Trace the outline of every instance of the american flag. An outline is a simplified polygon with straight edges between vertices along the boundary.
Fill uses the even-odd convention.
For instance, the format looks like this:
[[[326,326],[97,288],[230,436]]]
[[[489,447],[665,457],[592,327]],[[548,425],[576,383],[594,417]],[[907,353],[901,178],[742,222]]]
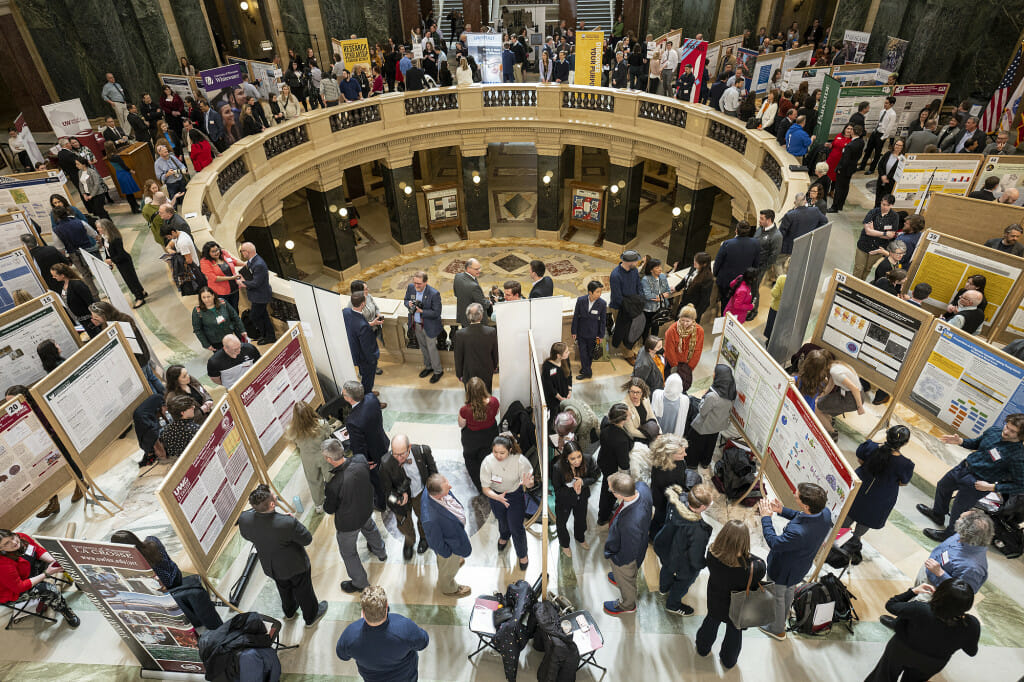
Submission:
[[[982,115],[980,125],[981,129],[987,133],[995,132],[1001,120],[1004,109],[1009,102],[1010,96],[1020,79],[1018,73],[1024,47],[1024,42],[1018,48],[1015,55]]]

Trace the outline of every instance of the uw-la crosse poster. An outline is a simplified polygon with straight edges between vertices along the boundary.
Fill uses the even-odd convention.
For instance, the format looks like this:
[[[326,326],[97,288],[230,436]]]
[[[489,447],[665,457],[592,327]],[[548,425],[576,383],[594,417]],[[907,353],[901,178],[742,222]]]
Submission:
[[[35,537],[37,541],[56,559],[122,639],[146,670],[187,673],[203,673],[205,669],[199,657],[197,634],[171,596],[160,591],[161,585],[152,569],[136,548],[127,545],[43,537]]]

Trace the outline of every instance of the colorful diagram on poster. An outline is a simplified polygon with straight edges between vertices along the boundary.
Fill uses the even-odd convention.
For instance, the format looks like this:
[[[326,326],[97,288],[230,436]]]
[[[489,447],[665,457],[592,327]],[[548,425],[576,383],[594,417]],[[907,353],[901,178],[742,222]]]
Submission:
[[[918,209],[928,196],[939,193],[961,196],[966,195],[981,164],[981,157],[969,154],[907,154],[902,174],[893,193],[895,198],[894,209]]]
[[[571,218],[574,220],[590,223],[597,225],[601,224],[602,200],[602,192],[577,188],[573,190]]]
[[[732,368],[738,396],[733,402],[732,415],[756,453],[764,454],[775,418],[779,410],[789,377],[772,359],[761,345],[752,338],[732,316],[727,316],[722,339],[720,362],[727,364]]]

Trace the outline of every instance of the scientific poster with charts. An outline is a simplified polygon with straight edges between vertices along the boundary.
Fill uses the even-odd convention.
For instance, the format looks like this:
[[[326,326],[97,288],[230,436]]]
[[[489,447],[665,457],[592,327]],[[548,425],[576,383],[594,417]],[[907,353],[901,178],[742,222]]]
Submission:
[[[0,210],[0,254],[22,247],[20,237],[25,234],[31,234],[38,239],[38,235],[27,219],[22,211],[15,211],[8,213]]]
[[[236,520],[237,514],[246,503],[245,496],[257,476],[241,433],[241,429],[230,409],[228,402],[222,400],[213,413],[220,417],[212,431],[203,440],[199,440],[203,433],[198,434],[195,444],[199,447],[183,472],[172,471],[164,482],[173,481],[173,497],[188,523],[188,527],[205,556],[211,554],[224,530]]]
[[[768,54],[759,55],[755,62],[752,79],[754,92],[758,94],[763,94],[767,92],[771,86],[771,80],[776,70],[780,70],[785,56],[783,53]],[[713,80],[715,75],[711,75]]]
[[[115,326],[105,330],[108,339],[98,350],[43,395],[44,400],[68,436],[75,449],[80,453],[90,446],[96,438],[126,410],[141,393],[148,393],[148,388],[144,386],[136,368],[135,360],[127,346],[120,342]]]
[[[894,88],[893,95],[897,100],[893,108],[897,115],[897,125],[896,138],[906,138],[909,133],[909,127],[917,121],[922,110],[926,108],[930,110],[929,117],[936,117],[936,113],[942,108],[950,84],[925,84],[899,85]]]
[[[797,90],[802,82],[807,82],[808,92],[812,93],[816,90],[822,89],[824,82],[826,76],[830,74],[831,69],[828,67],[819,67],[815,68],[793,69],[784,73],[783,80],[786,89]]]
[[[19,209],[24,210],[28,218],[43,226],[50,224],[50,197],[54,194],[61,195],[71,203],[70,198],[65,190],[66,176],[58,171],[39,172],[0,176],[0,209]]]
[[[816,483],[827,492],[827,506],[835,519],[848,498],[853,487],[853,478],[843,462],[843,456],[824,432],[806,401],[794,387],[790,386],[786,390],[782,407],[768,447],[768,454],[778,468],[790,490],[795,493],[800,483]]]
[[[763,456],[777,416],[789,377],[774,361],[761,345],[755,341],[732,315],[727,315],[718,363],[727,364],[732,368],[738,396],[733,402],[732,415],[756,453]]]
[[[939,192],[963,197],[968,193],[982,162],[982,155],[968,154],[907,154],[902,176],[898,181],[893,193],[895,198],[894,208],[901,209],[926,210],[926,197]]]
[[[27,250],[23,246],[6,253],[0,253],[0,313],[15,308],[14,293],[19,289],[24,291],[34,298],[45,294],[48,290],[36,271],[35,266]]]
[[[47,374],[40,363],[36,350],[38,344],[48,339],[53,340],[66,357],[79,348],[72,333],[57,307],[61,305],[54,294],[47,294],[34,303],[30,302],[12,311],[0,325],[0,375],[3,379],[4,389],[12,384],[30,386]]]
[[[254,83],[260,92],[262,100],[269,100],[270,94],[279,94],[279,83],[282,73],[274,64],[256,61],[251,61],[250,66],[253,73]]]
[[[853,114],[857,112],[861,103],[865,102],[869,103],[869,109],[865,116],[865,132],[869,133],[874,130],[877,125],[884,100],[891,94],[892,88],[887,86],[852,86],[854,87],[841,87],[829,131],[829,137],[830,141],[843,130]]]
[[[46,488],[45,496],[71,480],[70,470],[65,466],[61,452],[27,402],[21,398],[14,398],[6,404],[0,414],[0,523],[7,528],[14,527],[35,510],[23,510],[20,519],[15,507],[28,497],[38,493],[41,487]]]
[[[1018,189],[1019,196],[1013,205],[1024,206],[1024,156],[1016,155],[991,155],[986,157],[980,173],[977,174],[974,186],[975,189],[980,189],[987,177],[995,175],[1001,180],[996,195],[1000,196],[1009,189]]]
[[[296,326],[290,330],[290,341],[279,354],[242,389],[240,395],[241,402],[252,425],[264,455],[270,452],[282,437],[292,417],[293,406],[299,401],[313,402],[316,395],[299,339],[300,328]]]
[[[878,64],[845,64],[832,67],[832,76],[841,82],[844,86],[870,86],[879,84]]]
[[[996,354],[970,337],[938,321],[935,332],[938,337],[907,398],[919,408],[942,423],[948,425],[965,438],[978,437],[985,429],[1001,422],[1007,414],[1024,412],[1024,367]]]

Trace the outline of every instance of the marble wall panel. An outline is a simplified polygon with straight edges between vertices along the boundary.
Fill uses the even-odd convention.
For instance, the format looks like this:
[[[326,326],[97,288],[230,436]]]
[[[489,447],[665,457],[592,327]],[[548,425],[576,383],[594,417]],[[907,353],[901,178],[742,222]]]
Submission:
[[[278,0],[279,9],[282,23],[281,29],[285,31],[284,37],[288,47],[304,55],[307,48],[312,46],[312,40],[309,36],[309,29],[302,0]],[[321,45],[321,50],[327,50],[327,45]]]
[[[865,59],[866,63],[880,62],[889,36],[898,37],[908,39],[900,34],[902,24],[910,4],[910,0],[888,0],[879,4],[874,23],[871,29],[871,38]]]
[[[168,0],[189,62],[199,70],[209,69],[218,65],[216,51],[210,37],[206,17],[200,4],[203,0]]]
[[[706,40],[711,38],[715,31],[719,7],[719,0],[675,0],[673,14],[672,28],[683,28],[683,38],[693,38],[701,32]]]
[[[870,10],[871,0],[839,0],[835,16],[832,25],[831,38],[832,42],[841,41],[846,30],[863,31]]]
[[[749,29],[756,35],[758,28],[757,24],[762,3],[762,0],[735,0],[734,8],[729,35],[732,36],[741,34],[745,29]]]

